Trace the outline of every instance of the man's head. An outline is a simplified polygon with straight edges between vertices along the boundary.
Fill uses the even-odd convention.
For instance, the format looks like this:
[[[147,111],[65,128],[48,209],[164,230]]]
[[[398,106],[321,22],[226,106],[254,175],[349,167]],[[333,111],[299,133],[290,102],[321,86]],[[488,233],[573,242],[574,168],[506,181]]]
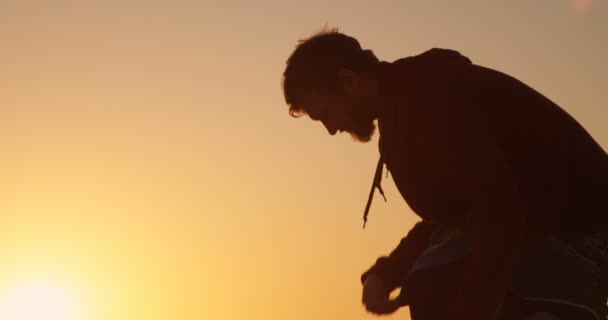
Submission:
[[[307,39],[301,40],[292,54],[287,61],[287,66],[283,75],[283,90],[286,102],[289,106],[289,113],[295,117],[308,115],[311,119],[321,121],[331,135],[339,131],[349,132],[354,139],[363,142],[369,141],[375,130],[374,120],[376,119],[375,106],[377,99],[377,87],[376,74],[379,62],[371,50],[363,50],[358,41],[335,30],[325,30]]]

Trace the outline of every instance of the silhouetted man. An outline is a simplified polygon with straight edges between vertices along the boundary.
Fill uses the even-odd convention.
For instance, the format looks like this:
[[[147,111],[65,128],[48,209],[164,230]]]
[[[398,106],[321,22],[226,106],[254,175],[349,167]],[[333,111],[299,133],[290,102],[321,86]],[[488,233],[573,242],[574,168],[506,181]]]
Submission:
[[[520,260],[525,243],[540,244],[538,251],[551,246],[565,252],[571,249],[571,260],[590,262],[590,268],[560,273],[574,279],[590,276],[589,285],[582,290],[594,301],[584,303],[596,316],[605,318],[606,287],[603,282],[607,268],[608,192],[608,155],[577,122],[556,104],[523,83],[503,73],[473,64],[468,58],[453,50],[432,49],[419,55],[391,62],[379,61],[371,50],[363,50],[356,39],[332,30],[323,32],[300,42],[288,60],[283,76],[283,90],[290,114],[295,117],[305,115],[324,124],[330,135],[347,131],[356,141],[370,142],[377,121],[380,137],[380,157],[364,218],[366,220],[374,189],[379,188],[384,164],[391,173],[397,187],[408,204],[422,220],[390,255],[380,258],[363,276],[363,301],[368,311],[379,314],[391,313],[405,303],[388,299],[391,290],[402,286],[406,275],[440,230],[458,230],[470,245],[471,257],[463,271],[461,280],[444,307],[437,307],[428,318],[445,319],[488,320],[493,318],[513,285],[513,274]],[[525,279],[537,287],[549,285],[539,279]],[[578,292],[566,292],[564,299],[577,300]],[[550,258],[539,259],[538,266]],[[550,257],[539,253],[530,256]]]

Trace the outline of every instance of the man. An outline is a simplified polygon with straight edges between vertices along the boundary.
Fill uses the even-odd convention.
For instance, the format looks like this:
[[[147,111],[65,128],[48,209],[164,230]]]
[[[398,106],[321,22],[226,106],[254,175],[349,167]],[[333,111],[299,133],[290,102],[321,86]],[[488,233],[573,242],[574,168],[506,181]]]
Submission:
[[[465,269],[458,289],[452,295],[447,306],[434,316],[443,319],[489,320],[494,317],[513,283],[512,277],[529,233],[540,239],[556,239],[577,249],[587,239],[603,245],[608,243],[597,235],[608,229],[608,155],[578,123],[556,104],[523,83],[503,73],[473,64],[468,58],[453,50],[435,49],[390,63],[378,60],[371,50],[363,50],[356,39],[329,29],[300,42],[288,60],[283,76],[283,90],[290,114],[295,117],[305,115],[324,124],[330,135],[347,131],[356,141],[370,142],[377,120],[380,137],[380,157],[364,218],[366,220],[374,189],[379,188],[384,164],[391,173],[397,187],[408,204],[422,220],[389,256],[380,258],[363,276],[363,303],[370,312],[384,314],[394,312],[401,304],[388,298],[392,290],[403,285],[404,276],[427,246],[436,228],[460,230],[470,242],[471,258]],[[606,270],[605,249],[576,250],[600,270]],[[603,286],[589,288],[602,303],[606,297]],[[605,318],[605,308],[598,306],[594,313]]]

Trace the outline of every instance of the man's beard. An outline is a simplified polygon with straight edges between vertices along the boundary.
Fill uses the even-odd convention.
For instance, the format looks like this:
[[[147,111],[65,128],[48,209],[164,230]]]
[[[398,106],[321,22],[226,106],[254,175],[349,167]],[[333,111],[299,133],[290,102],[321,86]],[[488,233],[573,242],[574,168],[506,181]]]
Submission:
[[[368,115],[364,115],[359,117],[355,127],[348,131],[352,138],[356,141],[364,143],[371,141],[372,137],[375,132],[376,126],[374,123],[374,118]]]
[[[349,105],[354,106],[352,116],[353,117],[351,123],[353,127],[343,130],[350,134],[353,140],[364,143],[371,141],[372,137],[375,132],[376,126],[374,123],[376,117],[369,111],[374,109],[373,103],[369,101],[363,101],[355,99],[350,101]]]

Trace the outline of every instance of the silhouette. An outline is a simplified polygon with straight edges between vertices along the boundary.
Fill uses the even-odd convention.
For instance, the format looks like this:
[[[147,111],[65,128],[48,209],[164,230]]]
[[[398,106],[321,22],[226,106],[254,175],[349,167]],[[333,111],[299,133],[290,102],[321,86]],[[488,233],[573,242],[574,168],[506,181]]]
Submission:
[[[552,101],[520,81],[504,73],[477,65],[457,51],[435,48],[418,55],[389,62],[379,60],[371,50],[363,50],[357,40],[336,30],[325,30],[299,42],[288,60],[283,76],[283,91],[291,116],[298,117],[305,115],[323,124],[330,135],[347,131],[356,141],[368,142],[378,128],[380,155],[364,216],[364,228],[375,189],[381,191],[382,170],[386,166],[403,198],[421,220],[389,255],[380,257],[362,276],[364,305],[368,311],[377,314],[387,314],[409,304],[413,320],[440,319],[523,319],[550,314],[561,319],[604,319],[608,313],[606,309],[608,264],[608,155],[578,122]],[[400,296],[393,300],[388,297],[395,288],[401,288]]]

